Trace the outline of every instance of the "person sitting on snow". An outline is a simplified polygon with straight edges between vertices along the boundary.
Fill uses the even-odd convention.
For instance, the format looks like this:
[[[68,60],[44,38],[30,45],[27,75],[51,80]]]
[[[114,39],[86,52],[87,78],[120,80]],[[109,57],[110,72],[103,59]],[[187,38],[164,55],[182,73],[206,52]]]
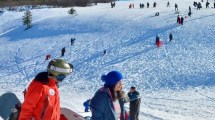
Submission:
[[[156,37],[156,43],[157,47],[160,47],[162,45],[162,41],[161,43],[159,36],[158,38],[158,34]]]
[[[156,11],[155,16],[159,16],[159,12],[157,12]]]

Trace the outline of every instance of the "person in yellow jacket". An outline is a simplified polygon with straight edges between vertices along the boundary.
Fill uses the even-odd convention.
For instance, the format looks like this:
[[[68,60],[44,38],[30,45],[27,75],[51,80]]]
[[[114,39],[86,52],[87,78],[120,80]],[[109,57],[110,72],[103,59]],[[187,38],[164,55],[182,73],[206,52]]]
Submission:
[[[37,75],[36,76],[30,84],[25,95],[25,98],[23,103],[21,107],[21,111],[19,116],[19,120],[62,120],[60,112],[60,98],[58,88],[58,82],[59,82],[63,81],[65,77],[69,75],[72,71],[73,67],[73,65],[61,59],[54,59],[50,61],[48,65],[47,72],[42,72]]]

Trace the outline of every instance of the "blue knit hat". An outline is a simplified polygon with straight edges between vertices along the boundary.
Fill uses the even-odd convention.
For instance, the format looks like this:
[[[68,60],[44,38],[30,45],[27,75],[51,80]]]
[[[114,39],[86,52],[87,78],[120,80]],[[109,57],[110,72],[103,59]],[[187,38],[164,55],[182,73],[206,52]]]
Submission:
[[[106,75],[102,75],[101,78],[103,82],[105,82],[104,86],[106,87],[115,85],[116,83],[123,79],[123,78],[122,74],[118,71],[112,71],[110,72]]]

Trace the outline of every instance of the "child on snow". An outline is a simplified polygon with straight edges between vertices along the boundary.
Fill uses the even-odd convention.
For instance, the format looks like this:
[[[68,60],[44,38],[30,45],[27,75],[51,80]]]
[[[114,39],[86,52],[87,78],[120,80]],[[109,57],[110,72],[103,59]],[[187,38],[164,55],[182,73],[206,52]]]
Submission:
[[[90,106],[90,99],[88,99],[88,100],[83,103],[83,104],[85,108],[85,112],[89,112]]]

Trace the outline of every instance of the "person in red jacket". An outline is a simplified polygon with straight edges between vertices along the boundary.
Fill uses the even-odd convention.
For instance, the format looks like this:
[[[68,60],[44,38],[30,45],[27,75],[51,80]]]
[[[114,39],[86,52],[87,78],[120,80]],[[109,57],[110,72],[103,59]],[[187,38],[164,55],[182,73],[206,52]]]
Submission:
[[[163,43],[160,39],[158,35],[156,35],[156,43],[157,47],[161,47],[163,44]]]
[[[50,61],[47,68],[47,72],[42,72],[37,75],[36,76],[33,80],[28,87],[27,92],[26,92],[24,101],[21,107],[21,111],[19,116],[19,120],[65,120],[65,118],[61,117],[60,110],[60,98],[58,88],[58,82],[59,82],[63,81],[65,77],[69,75],[72,71],[73,67],[73,65],[61,59],[55,59]]]

